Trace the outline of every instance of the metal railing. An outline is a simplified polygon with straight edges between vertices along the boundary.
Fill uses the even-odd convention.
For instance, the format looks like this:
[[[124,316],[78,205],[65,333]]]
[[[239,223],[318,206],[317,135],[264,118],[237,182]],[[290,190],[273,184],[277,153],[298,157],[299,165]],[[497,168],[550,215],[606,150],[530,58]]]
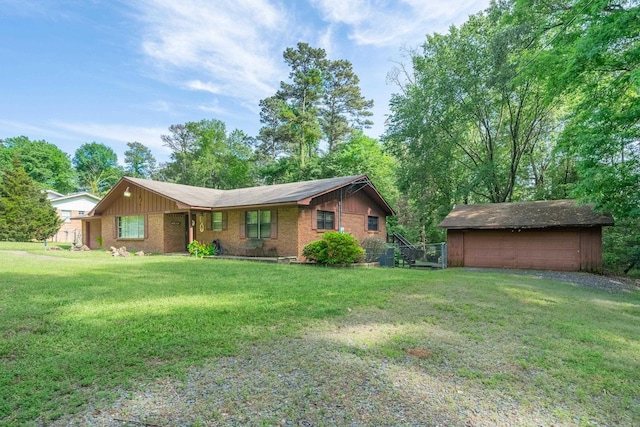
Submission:
[[[447,264],[446,243],[432,243],[421,245],[415,245],[410,243],[405,237],[398,233],[394,233],[387,236],[387,242],[397,247],[399,251],[402,265],[407,265],[411,268],[419,267],[430,268],[446,268]]]

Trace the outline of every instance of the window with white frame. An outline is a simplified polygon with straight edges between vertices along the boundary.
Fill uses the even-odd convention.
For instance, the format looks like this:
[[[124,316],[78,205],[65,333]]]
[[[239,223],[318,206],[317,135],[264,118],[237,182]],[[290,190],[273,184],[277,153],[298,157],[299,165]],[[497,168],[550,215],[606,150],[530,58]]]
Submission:
[[[65,222],[70,222],[71,218],[72,212],[71,210],[61,210],[61,219]]]
[[[246,225],[246,236],[249,238],[271,238],[271,211],[268,210],[264,211],[257,210],[255,211],[246,211],[245,217]]]
[[[144,239],[144,215],[139,215],[137,216],[123,216],[117,218],[117,231],[118,229],[117,237],[120,239]]]

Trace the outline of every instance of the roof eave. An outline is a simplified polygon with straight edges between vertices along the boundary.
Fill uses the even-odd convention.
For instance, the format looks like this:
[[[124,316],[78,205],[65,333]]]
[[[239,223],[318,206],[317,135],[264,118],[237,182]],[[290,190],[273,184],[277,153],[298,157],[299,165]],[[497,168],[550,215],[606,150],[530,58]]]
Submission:
[[[455,230],[522,230],[558,228],[587,228],[607,226],[613,226],[613,223],[597,223],[593,224],[551,224],[521,225],[505,225],[487,226],[465,225],[454,225],[452,226],[439,224],[440,228]]]

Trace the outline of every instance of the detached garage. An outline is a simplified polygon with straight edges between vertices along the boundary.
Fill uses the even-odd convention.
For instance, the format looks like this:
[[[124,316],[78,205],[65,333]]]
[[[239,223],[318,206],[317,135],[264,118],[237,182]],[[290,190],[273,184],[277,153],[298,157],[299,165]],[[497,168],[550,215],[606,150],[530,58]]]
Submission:
[[[440,223],[440,227],[447,229],[447,246],[448,266],[453,267],[482,267],[601,272],[602,268],[602,244],[601,231],[603,226],[612,226],[614,223],[611,215],[594,212],[593,205],[578,205],[575,200],[556,200],[531,202],[470,205],[462,205],[454,207],[453,211]]]

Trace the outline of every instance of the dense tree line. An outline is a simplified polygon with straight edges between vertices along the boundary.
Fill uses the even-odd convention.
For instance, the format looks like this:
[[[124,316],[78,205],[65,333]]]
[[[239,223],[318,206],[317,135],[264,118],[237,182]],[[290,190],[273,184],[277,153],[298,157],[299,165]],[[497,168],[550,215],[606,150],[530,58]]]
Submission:
[[[460,27],[451,27],[448,33],[429,35],[419,50],[407,52],[411,64],[401,64],[389,76],[400,90],[391,100],[391,115],[384,139],[385,145],[399,161],[398,185],[403,196],[401,221],[418,238],[437,238],[443,236],[436,226],[454,204],[550,199],[575,197],[584,202],[594,202],[598,209],[612,213],[618,225],[605,232],[606,257],[609,264],[628,270],[640,262],[640,11],[637,1],[617,0],[494,1],[488,9],[473,16]]]

